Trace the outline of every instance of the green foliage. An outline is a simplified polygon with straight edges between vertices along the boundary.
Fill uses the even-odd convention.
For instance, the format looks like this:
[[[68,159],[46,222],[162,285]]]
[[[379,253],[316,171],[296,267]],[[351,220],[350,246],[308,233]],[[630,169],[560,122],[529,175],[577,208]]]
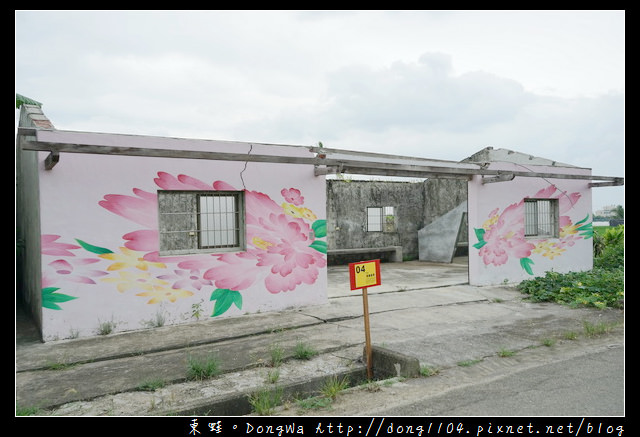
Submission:
[[[298,342],[295,347],[294,352],[294,358],[301,360],[309,360],[319,353],[311,346],[303,342]]]
[[[215,357],[211,356],[205,359],[203,359],[190,357],[188,361],[187,379],[192,380],[203,380],[212,378],[220,374],[220,365],[218,361]]]
[[[35,407],[24,407],[16,405],[16,416],[27,416],[38,415],[42,412],[39,408]]]
[[[270,363],[272,367],[279,367],[283,363],[284,359],[284,350],[279,344],[274,344],[269,347],[269,351],[271,359]]]
[[[273,414],[277,406],[282,403],[283,389],[277,386],[275,389],[263,388],[249,395],[248,396],[248,400],[253,410],[256,414],[264,416]]]
[[[162,388],[166,386],[166,382],[162,379],[150,379],[144,381],[138,385],[135,389],[137,391],[155,391]]]
[[[587,272],[571,272],[563,274],[555,272],[547,272],[545,276],[529,280],[522,281],[519,285],[520,291],[529,295],[532,301],[548,301],[564,304],[575,307],[582,306],[601,308],[622,308],[624,298],[624,225],[613,228],[608,228],[604,231],[597,229],[594,233],[594,268]]]
[[[604,250],[616,246],[620,246],[624,247],[624,225],[620,225],[612,228],[610,227],[605,227],[604,229],[598,228],[598,231],[594,235],[594,256],[598,257],[601,256]]]
[[[339,378],[337,376],[333,376],[327,380],[321,389],[321,393],[326,397],[330,399],[335,399],[341,392],[349,387],[349,382],[347,377]]]

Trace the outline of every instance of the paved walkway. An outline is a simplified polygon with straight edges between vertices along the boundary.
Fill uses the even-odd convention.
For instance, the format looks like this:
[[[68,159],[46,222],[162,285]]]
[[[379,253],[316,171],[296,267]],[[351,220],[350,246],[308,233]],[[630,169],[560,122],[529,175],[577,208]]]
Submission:
[[[317,392],[320,382],[333,375],[349,375],[352,379],[365,378],[365,365],[362,361],[364,339],[362,294],[349,288],[347,266],[329,267],[329,299],[328,304],[273,313],[262,313],[227,319],[209,320],[173,327],[165,327],[93,338],[41,343],[16,333],[16,403],[22,407],[34,406],[53,410],[55,415],[144,415],[193,414],[240,415],[249,413],[248,396],[267,383],[275,368],[269,365],[275,348],[283,350],[284,362],[278,369],[278,384],[294,395],[296,391]],[[475,287],[468,285],[466,265],[407,262],[381,264],[382,285],[368,289],[372,343],[417,358],[421,364],[443,368],[455,366],[460,361],[495,355],[501,349],[521,350],[539,344],[544,337],[557,336],[569,330],[581,332],[584,320],[623,320],[623,312],[572,309],[557,305],[522,301],[523,295],[512,287]],[[218,359],[223,375],[207,381],[186,381],[186,369],[190,359],[213,355]],[[320,354],[308,361],[292,359],[294,348],[300,341],[312,346]],[[141,383],[152,379],[167,381],[169,385],[154,392],[136,391]]]

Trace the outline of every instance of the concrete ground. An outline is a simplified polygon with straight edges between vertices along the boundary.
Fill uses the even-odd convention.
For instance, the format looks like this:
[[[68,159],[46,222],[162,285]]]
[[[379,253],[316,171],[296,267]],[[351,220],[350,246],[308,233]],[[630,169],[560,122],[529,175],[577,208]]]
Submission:
[[[365,341],[362,292],[349,290],[348,266],[329,267],[329,300],[327,304],[273,313],[256,314],[91,338],[42,343],[34,339],[27,323],[19,316],[16,331],[16,408],[40,408],[39,414],[61,416],[243,415],[256,413],[249,399],[261,390],[282,390],[284,405],[293,405],[294,400],[319,394],[327,380],[335,376],[348,378],[353,387],[368,380],[363,354]],[[513,286],[468,286],[466,259],[462,258],[451,264],[437,264],[421,262],[385,263],[381,265],[382,286],[368,288],[371,341],[380,357],[393,360],[391,367],[402,374],[405,364],[441,369],[438,377],[461,372],[459,362],[496,357],[499,351],[529,351],[540,346],[545,339],[563,340],[569,332],[582,333],[584,322],[621,323],[618,333],[623,336],[624,311],[615,310],[573,309],[555,304],[527,302]],[[190,359],[215,357],[220,366],[221,375],[207,380],[187,380]],[[311,360],[294,359],[294,348],[301,341],[319,352]],[[372,364],[375,379],[399,376],[382,373],[383,363],[375,355]],[[164,380],[167,385],[154,391],[140,391],[141,384]],[[343,411],[332,410],[330,414],[368,414],[345,405]],[[282,351],[283,363],[275,367],[271,361],[276,351]],[[282,414],[301,414],[287,409]],[[469,377],[459,379],[461,383],[469,383]]]

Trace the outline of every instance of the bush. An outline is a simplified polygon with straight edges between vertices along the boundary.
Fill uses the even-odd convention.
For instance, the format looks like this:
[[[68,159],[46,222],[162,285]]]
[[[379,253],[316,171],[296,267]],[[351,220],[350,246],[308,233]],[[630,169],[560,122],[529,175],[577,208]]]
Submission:
[[[594,253],[598,253],[594,259],[594,268],[588,272],[571,272],[564,274],[553,272],[547,272],[545,276],[521,282],[518,287],[521,292],[528,294],[533,301],[549,301],[574,306],[590,306],[598,308],[610,307],[615,308],[622,308],[624,304],[624,225],[613,228],[609,228],[600,235],[594,233]]]

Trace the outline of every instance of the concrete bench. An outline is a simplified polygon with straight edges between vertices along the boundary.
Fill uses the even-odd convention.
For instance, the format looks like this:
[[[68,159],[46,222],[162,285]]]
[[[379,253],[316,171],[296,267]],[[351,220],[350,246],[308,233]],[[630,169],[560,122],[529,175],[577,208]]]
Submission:
[[[386,246],[384,247],[360,248],[355,248],[333,249],[327,251],[327,255],[344,255],[348,254],[369,253],[381,253],[390,252],[392,253],[391,260],[393,262],[403,262],[403,253],[402,246]]]

